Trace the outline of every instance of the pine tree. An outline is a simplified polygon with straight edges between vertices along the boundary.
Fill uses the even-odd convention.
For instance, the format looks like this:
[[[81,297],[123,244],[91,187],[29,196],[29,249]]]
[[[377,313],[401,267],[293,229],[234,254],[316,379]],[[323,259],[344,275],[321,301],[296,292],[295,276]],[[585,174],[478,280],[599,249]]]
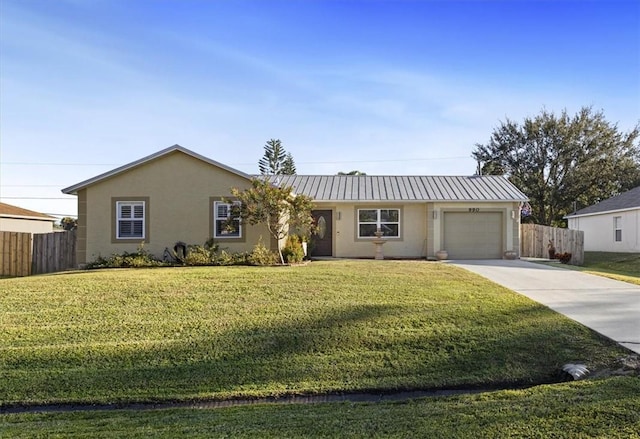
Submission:
[[[286,152],[279,139],[271,139],[264,145],[264,156],[260,159],[258,164],[260,173],[262,174],[277,175],[292,175],[296,173],[295,163],[291,154]]]

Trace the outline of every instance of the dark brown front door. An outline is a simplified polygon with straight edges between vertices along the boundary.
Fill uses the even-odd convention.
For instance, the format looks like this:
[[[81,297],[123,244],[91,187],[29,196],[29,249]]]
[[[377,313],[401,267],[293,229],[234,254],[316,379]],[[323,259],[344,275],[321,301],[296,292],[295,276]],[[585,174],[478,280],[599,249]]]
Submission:
[[[332,256],[332,210],[313,210],[312,213],[317,229],[312,238],[311,252],[311,256]]]

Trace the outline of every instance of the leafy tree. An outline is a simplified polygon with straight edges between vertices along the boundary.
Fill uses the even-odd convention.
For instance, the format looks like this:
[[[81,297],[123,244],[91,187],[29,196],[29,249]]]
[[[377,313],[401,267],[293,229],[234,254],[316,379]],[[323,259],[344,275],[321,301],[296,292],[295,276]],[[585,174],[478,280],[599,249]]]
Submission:
[[[483,164],[481,169],[484,174],[504,174],[530,198],[533,218],[540,224],[553,225],[564,224],[563,216],[573,212],[574,206],[581,208],[618,194],[640,184],[640,123],[628,132],[620,132],[616,124],[608,122],[601,111],[594,112],[591,107],[584,107],[575,115],[570,117],[565,110],[558,116],[545,110],[533,118],[527,118],[520,124],[509,119],[494,130],[488,143],[475,145],[472,156]]]
[[[259,169],[261,174],[280,175],[292,175],[296,173],[295,163],[291,154],[286,152],[279,139],[271,139],[264,145],[264,156],[258,161]]]
[[[366,174],[366,173],[356,170],[352,170],[354,171],[346,172],[338,172],[337,176],[338,175],[348,175],[361,176],[365,176]]]
[[[232,188],[231,193],[239,203],[233,204],[231,218],[239,218],[246,223],[251,225],[260,224],[265,224],[271,236],[277,241],[280,260],[284,265],[284,260],[281,247],[281,241],[288,236],[290,229],[294,228],[299,235],[309,236],[313,229],[313,218],[311,212],[313,205],[311,198],[304,195],[295,195],[291,187],[287,186],[279,187],[263,179],[257,178],[251,181],[251,187],[244,190]]]
[[[76,229],[77,227],[77,219],[69,217],[65,217],[60,220],[60,224],[62,228],[66,231],[70,231]]]

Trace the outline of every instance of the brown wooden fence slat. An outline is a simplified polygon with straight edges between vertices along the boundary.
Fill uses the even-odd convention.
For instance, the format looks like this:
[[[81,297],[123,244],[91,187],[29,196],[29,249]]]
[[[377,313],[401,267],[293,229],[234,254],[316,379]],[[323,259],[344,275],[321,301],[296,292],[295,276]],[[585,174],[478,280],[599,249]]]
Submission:
[[[548,244],[550,240],[553,241],[557,253],[571,253],[572,257],[570,263],[573,265],[582,265],[584,261],[584,232],[576,230],[552,227],[535,224],[521,224],[521,257],[548,258]]]
[[[0,276],[8,276],[12,277],[21,276],[27,276],[31,274],[32,240],[30,233],[10,232],[4,231],[0,233]]]

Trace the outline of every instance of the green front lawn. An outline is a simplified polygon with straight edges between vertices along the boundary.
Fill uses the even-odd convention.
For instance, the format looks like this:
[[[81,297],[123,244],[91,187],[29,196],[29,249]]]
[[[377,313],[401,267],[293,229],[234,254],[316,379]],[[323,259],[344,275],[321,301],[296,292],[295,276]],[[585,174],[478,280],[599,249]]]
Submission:
[[[367,438],[382,437],[415,438],[568,438],[638,438],[640,429],[640,379],[616,377],[610,379],[541,386],[525,390],[503,391],[464,396],[379,403],[344,403],[297,405],[261,405],[214,409],[197,408],[138,411],[115,411],[5,415],[0,433],[13,438],[53,437],[98,439],[115,437],[146,438],[208,438],[215,437],[292,438],[315,437]]]
[[[454,266],[420,261],[362,261],[317,261],[302,267],[216,267],[107,270],[0,280],[0,405],[64,402],[93,402],[191,400],[305,393],[488,386],[509,383],[533,383],[553,381],[562,363],[581,362],[600,369],[627,352],[608,340],[538,304]]]
[[[584,259],[584,265],[580,268],[584,271],[633,283],[640,284],[640,254],[636,253],[622,253],[600,252],[585,252]]]

